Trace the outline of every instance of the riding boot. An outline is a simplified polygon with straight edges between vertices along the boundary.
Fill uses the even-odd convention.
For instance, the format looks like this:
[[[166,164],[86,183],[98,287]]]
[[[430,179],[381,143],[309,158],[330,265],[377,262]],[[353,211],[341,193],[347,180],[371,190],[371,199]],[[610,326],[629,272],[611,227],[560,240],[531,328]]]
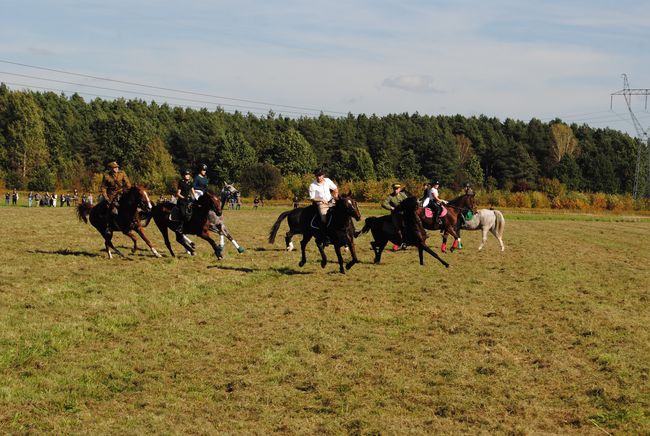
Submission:
[[[322,241],[324,245],[328,245],[332,243],[331,242],[329,235],[327,233],[327,228],[325,224],[321,222],[320,230],[322,235]]]

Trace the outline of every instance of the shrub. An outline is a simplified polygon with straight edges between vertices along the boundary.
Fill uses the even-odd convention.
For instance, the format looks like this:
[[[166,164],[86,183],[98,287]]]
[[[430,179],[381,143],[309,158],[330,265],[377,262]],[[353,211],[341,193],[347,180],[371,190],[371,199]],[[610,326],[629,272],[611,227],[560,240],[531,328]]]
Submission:
[[[531,207],[536,208],[550,208],[551,203],[547,195],[541,192],[537,191],[530,192]]]
[[[532,207],[531,197],[525,192],[517,192],[510,194],[507,198],[507,204],[509,207],[530,208]]]
[[[603,210],[607,209],[607,198],[605,194],[603,193],[595,193],[591,194],[591,207],[594,209],[599,210]]]
[[[555,199],[562,196],[566,193],[566,186],[557,179],[551,179],[541,178],[539,182],[539,187],[540,191],[546,193],[551,199]]]

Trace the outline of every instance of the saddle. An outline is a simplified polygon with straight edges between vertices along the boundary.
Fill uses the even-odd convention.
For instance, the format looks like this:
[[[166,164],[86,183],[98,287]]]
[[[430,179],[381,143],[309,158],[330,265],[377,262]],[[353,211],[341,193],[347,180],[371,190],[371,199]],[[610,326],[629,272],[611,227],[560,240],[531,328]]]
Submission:
[[[433,210],[428,207],[426,207],[425,210],[425,217],[428,218],[433,218],[434,214]],[[442,209],[442,210],[439,216],[439,218],[442,218],[446,216],[448,211],[447,210],[447,209],[443,204]]]
[[[180,222],[182,217],[179,205],[175,205],[172,209],[169,216],[169,221]],[[185,205],[185,222],[189,222],[191,220],[193,208],[193,203],[191,202]]]

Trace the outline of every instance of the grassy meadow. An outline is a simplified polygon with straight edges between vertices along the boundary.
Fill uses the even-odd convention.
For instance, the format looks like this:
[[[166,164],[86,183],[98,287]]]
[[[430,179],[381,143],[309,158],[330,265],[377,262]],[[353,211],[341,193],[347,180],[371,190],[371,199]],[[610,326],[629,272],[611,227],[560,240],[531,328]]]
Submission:
[[[443,255],[452,265],[446,270],[429,255],[420,267],[416,249],[384,254],[381,265],[373,265],[369,234],[357,239],[361,263],[344,275],[339,274],[333,249],[329,247],[330,265],[321,270],[315,246],[310,246],[307,266],[298,268],[299,253],[283,251],[284,223],[275,246],[266,242],[268,230],[284,206],[225,212],[228,226],[246,252],[240,255],[228,244],[224,261],[217,261],[206,242],[197,239],[198,256],[170,257],[153,222],[145,231],[165,258],[155,259],[144,244],[126,260],[106,257],[100,235],[91,226],[78,222],[72,208],[0,207],[0,433],[106,434],[175,433],[322,433],[329,434],[464,433],[559,434],[650,433],[650,218],[506,213],[505,253],[491,234],[483,252],[478,252],[480,232],[464,232],[462,251]],[[114,239],[127,253],[132,242],[121,234]],[[375,207],[361,207],[363,217],[380,212]],[[439,235],[430,232],[430,245],[439,248]]]

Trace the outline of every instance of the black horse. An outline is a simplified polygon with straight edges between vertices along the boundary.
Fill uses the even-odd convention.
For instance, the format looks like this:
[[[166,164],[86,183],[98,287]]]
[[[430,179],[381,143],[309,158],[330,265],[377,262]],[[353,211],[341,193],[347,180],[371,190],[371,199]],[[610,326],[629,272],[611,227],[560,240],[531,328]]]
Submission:
[[[219,197],[210,192],[206,192],[192,205],[193,211],[190,220],[183,225],[183,235],[176,233],[176,240],[189,254],[194,255],[194,244],[183,236],[186,234],[192,234],[200,237],[210,243],[218,259],[223,258],[221,247],[210,237],[209,232],[213,231],[209,216],[210,211],[214,211],[218,216],[222,214],[222,203]],[[170,221],[170,216],[176,204],[169,202],[164,202],[154,206],[146,221],[146,226],[152,217],[164,239],[166,245],[171,255],[175,256],[171,246],[168,234],[168,228],[177,226],[178,222]]]
[[[392,219],[390,215],[386,215],[378,217],[370,217],[366,218],[364,226],[360,232],[355,234],[355,236],[371,231],[374,240],[370,242],[375,255],[374,263],[379,263],[381,259],[381,255],[388,241],[398,245],[405,241],[406,244],[416,246],[418,250],[420,265],[424,265],[423,252],[425,251],[434,257],[448,268],[449,264],[439,257],[431,248],[426,245],[426,240],[427,236],[421,220],[417,214],[418,204],[416,197],[410,196],[401,202],[395,211],[403,213],[404,230],[403,231],[404,241],[400,239],[395,230]]]
[[[297,234],[303,234],[304,227],[304,223],[310,222],[317,213],[314,205],[310,205],[305,207],[301,207],[281,213],[272,227],[270,231],[268,239],[269,243],[273,244],[282,221],[286,218],[289,229],[285,235],[286,250],[290,251],[294,250],[294,246],[292,242],[292,237]],[[304,214],[305,219],[302,218]]]
[[[295,221],[289,221],[291,229],[299,229],[303,236],[301,243],[301,259],[298,265],[302,267],[306,264],[306,246],[311,239],[315,238],[318,249],[321,255],[321,267],[325,267],[327,263],[327,257],[324,250],[324,240],[327,235],[335,249],[341,273],[345,273],[345,269],[350,269],[354,264],[359,263],[354,242],[354,227],[352,219],[360,220],[361,216],[356,202],[352,197],[350,192],[346,195],[340,195],[334,206],[329,209],[326,218],[327,225],[326,236],[321,232],[319,224],[320,217],[314,205],[303,208],[296,214],[296,210],[292,210]],[[271,230],[269,236],[269,242],[273,243],[280,223],[290,213],[283,213],[278,219]],[[348,246],[352,259],[344,268],[341,250],[343,246]]]
[[[137,232],[149,247],[156,257],[161,257],[144,233],[142,226],[140,222],[142,218],[140,212],[149,213],[152,207],[147,192],[143,187],[137,186],[133,186],[121,195],[119,202],[118,214],[115,220],[112,218],[107,202],[103,201],[94,206],[84,202],[77,206],[77,215],[80,220],[86,223],[90,220],[90,222],[104,238],[106,251],[110,259],[112,256],[111,249],[123,258],[124,256],[112,243],[113,230],[120,231],[131,238],[134,244],[132,250],[133,254],[137,249],[137,240],[133,232]],[[106,232],[107,227],[110,222],[110,231]]]

